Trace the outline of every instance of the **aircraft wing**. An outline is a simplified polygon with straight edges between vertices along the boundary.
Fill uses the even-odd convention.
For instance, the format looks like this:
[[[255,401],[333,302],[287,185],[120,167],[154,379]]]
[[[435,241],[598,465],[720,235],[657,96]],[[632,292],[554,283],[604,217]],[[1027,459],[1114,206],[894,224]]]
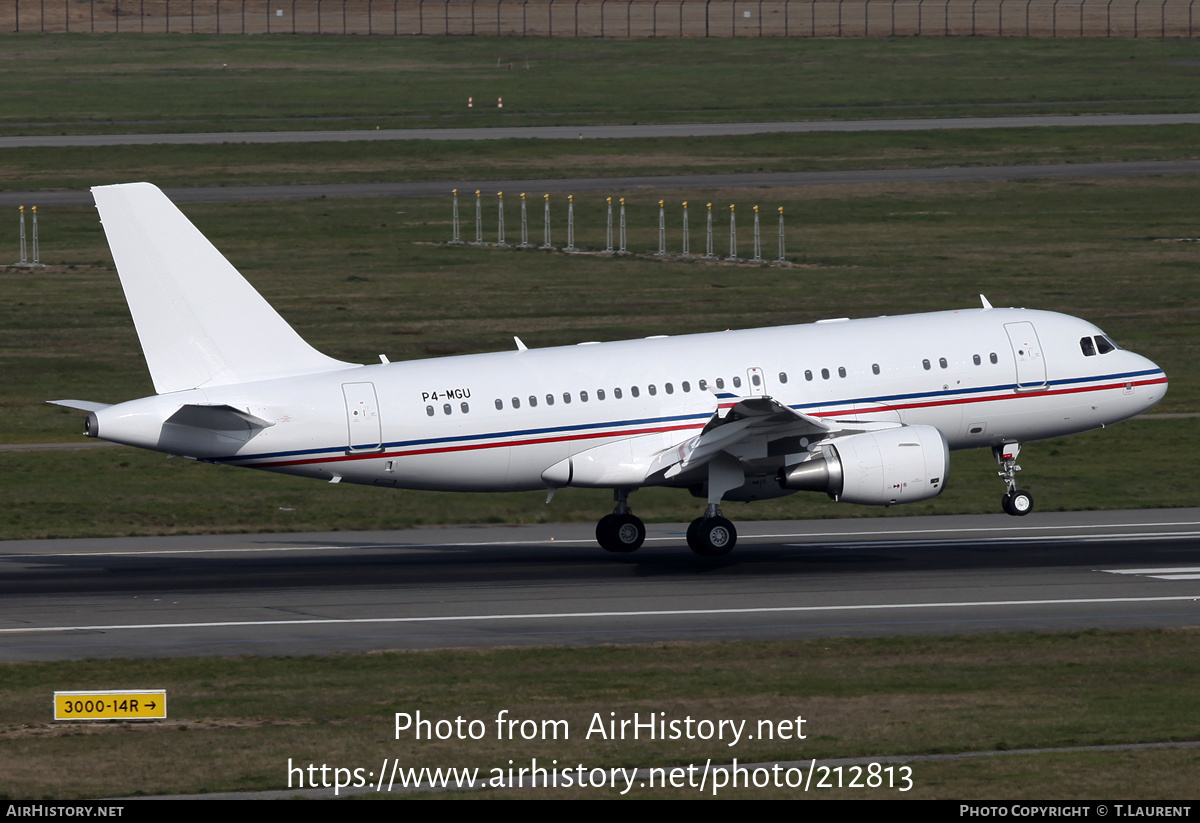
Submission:
[[[820,419],[797,411],[768,396],[738,397],[718,395],[718,407],[699,434],[680,442],[677,432],[651,434],[612,442],[578,453],[546,470],[541,476],[549,486],[634,487],[648,483],[667,481],[702,468],[720,454],[727,454],[745,464],[775,454],[804,450],[809,443],[864,431],[899,427],[899,423],[844,423]]]
[[[665,479],[671,479],[687,471],[704,465],[723,451],[743,461],[766,457],[772,443],[786,439],[814,441],[824,439],[842,428],[834,423],[801,413],[768,396],[752,396],[739,398],[723,398],[717,411],[698,435],[664,454],[657,461]]]
[[[748,475],[756,461],[806,451],[815,443],[867,432],[901,428],[903,424],[897,420],[826,419],[802,413],[768,396],[733,397],[721,395],[718,409],[698,435],[657,455],[648,478],[657,473],[662,480],[671,480],[685,474],[693,474],[720,455],[727,455],[738,461]]]

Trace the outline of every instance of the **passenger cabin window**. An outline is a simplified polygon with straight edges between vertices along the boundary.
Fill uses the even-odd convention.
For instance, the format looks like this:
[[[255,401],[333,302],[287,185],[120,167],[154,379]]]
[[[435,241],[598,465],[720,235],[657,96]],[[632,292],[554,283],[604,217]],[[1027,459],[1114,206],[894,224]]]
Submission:
[[[734,387],[741,387],[741,378],[737,376],[732,378],[732,383]]]
[[[828,380],[830,377],[830,371],[826,368],[821,368],[821,375],[823,379]]]
[[[511,398],[511,403],[514,409],[519,409],[521,405],[520,399],[516,397]]]
[[[460,406],[461,412],[465,414],[465,413],[469,413],[469,404],[463,401]]]
[[[847,374],[845,367],[839,367],[838,370],[839,377],[845,378]]]
[[[717,378],[715,381],[716,389],[724,389],[725,387],[723,378]]]
[[[581,402],[588,402],[588,392],[585,390],[580,392],[580,398]]]
[[[786,384],[788,381],[787,373],[783,372],[779,372],[779,380],[781,384]]]
[[[980,365],[982,361],[981,362],[981,358],[978,354],[974,354],[976,355],[973,355],[973,363],[976,365]]]
[[[537,406],[537,397],[532,395],[528,397],[529,401],[530,408]]]
[[[554,400],[554,394],[546,394],[546,401],[547,405],[553,405],[555,401]]]
[[[756,387],[761,386],[762,382],[760,375],[754,373],[751,377],[752,384]]]
[[[605,391],[602,389],[598,389],[596,393],[598,400],[603,401],[605,398]]]
[[[664,387],[667,394],[670,395],[674,393],[674,388],[672,383],[667,382]]]
[[[872,370],[873,374],[878,375],[880,374],[880,367],[878,363],[872,365]]]
[[[948,363],[946,358],[942,357],[939,360],[939,364],[942,369],[948,368]]]
[[[698,390],[705,391],[707,387],[707,383],[705,379],[698,380]]]
[[[563,395],[563,401],[568,404],[572,402],[570,393],[564,392]]]
[[[804,374],[806,381],[813,381],[813,374],[811,370],[805,370]]]
[[[503,409],[503,401],[500,399],[496,399],[495,402],[495,407],[498,411]]]
[[[434,413],[434,408],[431,404],[426,407],[426,412],[428,416],[434,416],[435,412]]]
[[[681,385],[684,392],[686,393],[690,393],[690,385],[689,381],[683,381]]]
[[[656,396],[657,392],[657,388],[656,388],[655,384],[650,384],[648,387],[648,391],[651,396]]]
[[[619,387],[614,389],[613,395],[615,399],[622,399],[622,391]]]
[[[451,405],[447,403],[448,404],[444,404],[443,410],[445,415],[449,415],[452,413],[452,409]]]
[[[923,367],[926,371],[931,369],[931,364],[929,360],[925,358],[922,362]]]
[[[998,355],[994,352],[990,354],[989,359],[992,364],[998,364]]]

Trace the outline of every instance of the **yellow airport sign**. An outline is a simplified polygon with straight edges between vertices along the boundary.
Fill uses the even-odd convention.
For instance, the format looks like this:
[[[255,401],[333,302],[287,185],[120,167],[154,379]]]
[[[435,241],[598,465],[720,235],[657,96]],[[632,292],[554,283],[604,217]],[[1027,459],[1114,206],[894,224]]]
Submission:
[[[55,691],[54,696],[54,706],[55,720],[145,720],[166,718],[166,690],[111,690],[107,691]]]

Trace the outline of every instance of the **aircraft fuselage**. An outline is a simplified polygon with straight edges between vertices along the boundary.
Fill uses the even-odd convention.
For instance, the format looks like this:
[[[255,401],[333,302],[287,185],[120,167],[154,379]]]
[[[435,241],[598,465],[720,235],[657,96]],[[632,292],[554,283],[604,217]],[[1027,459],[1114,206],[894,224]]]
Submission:
[[[544,471],[567,457],[610,441],[654,437],[666,447],[697,434],[711,418],[720,398],[765,394],[809,416],[841,422],[881,421],[937,427],[953,450],[1051,438],[1102,427],[1138,414],[1161,399],[1167,388],[1166,374],[1147,358],[1121,349],[1086,355],[1080,341],[1103,333],[1085,320],[1050,312],[999,308],[964,310],[462,356],[354,367],[305,376],[175,392],[125,403],[97,412],[94,435],[117,442],[221,463],[348,482],[432,490],[489,491],[545,488]],[[232,406],[273,424],[264,428],[213,429],[165,422],[183,404]],[[763,472],[775,471],[785,454],[760,456]]]

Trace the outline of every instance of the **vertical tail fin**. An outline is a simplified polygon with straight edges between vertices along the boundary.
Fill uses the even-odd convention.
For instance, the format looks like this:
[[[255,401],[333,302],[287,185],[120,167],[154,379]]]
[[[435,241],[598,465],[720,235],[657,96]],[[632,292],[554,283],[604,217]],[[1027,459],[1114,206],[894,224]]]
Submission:
[[[308,345],[157,187],[145,182],[92,188],[92,192],[157,393],[328,371],[354,366],[328,357]]]

